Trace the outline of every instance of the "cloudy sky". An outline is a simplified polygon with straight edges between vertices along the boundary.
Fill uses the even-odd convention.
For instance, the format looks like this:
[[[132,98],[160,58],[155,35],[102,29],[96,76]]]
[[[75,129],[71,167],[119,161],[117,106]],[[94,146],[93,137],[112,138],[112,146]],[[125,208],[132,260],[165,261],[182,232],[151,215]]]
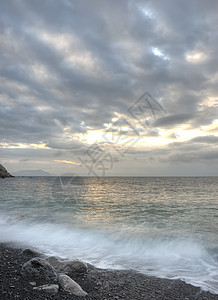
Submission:
[[[12,173],[22,170],[43,170],[55,175],[67,174],[90,175],[143,175],[147,176],[182,175],[218,175],[218,18],[218,1],[214,0],[177,0],[145,1],[135,0],[91,0],[0,0],[0,162]]]

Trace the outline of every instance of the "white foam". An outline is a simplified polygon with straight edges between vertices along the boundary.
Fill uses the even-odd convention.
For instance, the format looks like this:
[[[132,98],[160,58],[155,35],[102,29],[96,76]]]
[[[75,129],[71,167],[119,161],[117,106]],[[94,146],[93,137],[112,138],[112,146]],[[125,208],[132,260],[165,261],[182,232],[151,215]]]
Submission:
[[[38,224],[21,221],[11,222],[11,219],[1,216],[0,219],[0,242],[8,242],[12,241],[32,246],[51,255],[56,255],[61,257],[78,258],[94,264],[99,267],[106,268],[112,268],[135,269],[146,274],[175,279],[181,279],[193,285],[199,286],[203,289],[218,294],[218,263],[206,250],[199,242],[195,241],[191,238],[164,238],[160,237],[152,238],[148,236],[138,235],[128,235],[128,232],[113,232],[98,230],[92,228],[68,227],[63,225],[44,223]]]

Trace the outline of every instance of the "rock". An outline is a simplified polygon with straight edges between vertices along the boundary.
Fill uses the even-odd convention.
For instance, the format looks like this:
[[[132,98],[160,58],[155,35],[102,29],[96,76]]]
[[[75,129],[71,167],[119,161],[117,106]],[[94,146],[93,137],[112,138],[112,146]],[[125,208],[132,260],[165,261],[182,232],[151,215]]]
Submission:
[[[87,269],[91,270],[95,270],[97,268],[95,266],[89,263],[85,263],[87,264]]]
[[[59,285],[55,284],[48,284],[46,285],[39,286],[37,287],[33,287],[34,290],[37,290],[46,292],[55,295],[53,294],[57,294],[59,290]]]
[[[55,269],[57,273],[63,273],[69,275],[69,276],[75,273],[86,273],[88,269],[87,265],[85,262],[78,260],[60,260],[55,257],[48,257],[47,260]]]
[[[58,278],[60,284],[63,290],[71,293],[77,296],[79,296],[86,297],[84,296],[89,295],[81,288],[82,287],[78,284],[68,276],[63,274],[60,274]]]
[[[37,258],[33,258],[27,262],[22,266],[22,271],[20,272],[24,275],[25,275],[30,279],[37,279],[41,281],[43,280],[45,283],[49,283],[52,282],[57,279],[57,275],[55,270],[46,260],[42,258],[36,257]]]
[[[0,163],[0,178],[14,177],[9,173],[8,172]]]
[[[39,257],[44,256],[42,254],[32,249],[26,248],[28,249],[23,250],[23,254],[27,256],[34,257]]]

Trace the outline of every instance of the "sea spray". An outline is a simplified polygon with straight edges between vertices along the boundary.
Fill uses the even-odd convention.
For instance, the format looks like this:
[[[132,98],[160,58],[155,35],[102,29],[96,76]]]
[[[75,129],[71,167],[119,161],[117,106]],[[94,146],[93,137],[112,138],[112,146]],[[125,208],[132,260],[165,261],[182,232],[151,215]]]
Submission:
[[[92,228],[66,227],[62,225],[45,223],[35,224],[22,221],[13,224],[5,223],[1,222],[1,242],[8,242],[12,241],[33,247],[44,253],[64,258],[77,258],[91,263],[100,268],[127,269],[134,269],[145,274],[174,279],[181,279],[193,285],[199,286],[214,293],[218,293],[217,282],[218,284],[218,263],[199,242],[191,238],[179,237],[181,238],[171,237],[164,238],[158,237],[152,238],[145,235],[133,236],[123,232],[98,230]]]
[[[75,201],[75,196],[68,185],[67,194],[56,190],[51,194],[54,178],[15,178],[11,181],[0,181],[0,242],[14,242],[36,248],[48,254],[68,258],[79,258],[100,267],[109,268],[134,269],[146,274],[176,279],[180,279],[214,293],[218,293],[218,231],[217,216],[218,178],[85,178],[79,179],[80,197]],[[58,202],[54,198],[54,192],[60,198]],[[72,189],[76,188],[74,183]]]

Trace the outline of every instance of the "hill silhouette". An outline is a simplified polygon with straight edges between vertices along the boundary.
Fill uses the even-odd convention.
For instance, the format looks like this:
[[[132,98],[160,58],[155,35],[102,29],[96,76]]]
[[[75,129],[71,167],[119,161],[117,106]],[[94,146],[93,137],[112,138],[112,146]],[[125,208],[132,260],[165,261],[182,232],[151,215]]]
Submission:
[[[1,163],[0,165],[0,178],[2,178],[13,177],[5,168]]]

